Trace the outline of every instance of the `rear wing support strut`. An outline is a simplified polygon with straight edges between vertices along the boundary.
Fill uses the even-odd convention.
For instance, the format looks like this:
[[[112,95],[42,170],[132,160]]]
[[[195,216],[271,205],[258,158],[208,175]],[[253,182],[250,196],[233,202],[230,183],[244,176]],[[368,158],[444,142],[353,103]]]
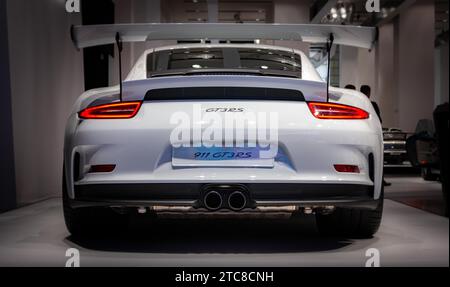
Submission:
[[[326,44],[327,54],[327,59],[328,63],[327,68],[327,95],[326,101],[329,102],[329,92],[330,80],[331,56],[331,51],[333,44],[334,40],[334,36],[333,33],[330,33],[329,37]]]
[[[122,73],[122,59],[123,43],[121,38],[119,32],[117,32],[115,37],[116,43],[118,50],[119,68],[119,80],[120,92],[119,96],[120,98],[120,102],[124,101],[123,100],[123,92]]]

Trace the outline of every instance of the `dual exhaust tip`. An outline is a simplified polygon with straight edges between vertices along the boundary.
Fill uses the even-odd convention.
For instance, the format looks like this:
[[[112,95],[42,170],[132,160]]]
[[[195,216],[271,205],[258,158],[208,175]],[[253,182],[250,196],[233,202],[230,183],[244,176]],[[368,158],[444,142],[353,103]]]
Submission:
[[[247,198],[245,194],[241,191],[233,191],[226,199],[226,205],[225,203],[224,196],[220,193],[213,190],[208,192],[204,196],[203,201],[204,205],[207,209],[211,211],[215,211],[222,208],[227,207],[234,211],[239,211],[245,208],[247,204]]]

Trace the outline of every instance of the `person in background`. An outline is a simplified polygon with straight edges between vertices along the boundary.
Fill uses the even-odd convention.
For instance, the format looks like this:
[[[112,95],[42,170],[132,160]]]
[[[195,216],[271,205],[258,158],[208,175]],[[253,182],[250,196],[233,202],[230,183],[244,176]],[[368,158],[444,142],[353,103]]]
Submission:
[[[360,88],[360,92],[364,94],[370,99],[371,95],[371,89],[369,85],[362,85]],[[371,100],[372,105],[380,121],[381,124],[382,122],[381,113],[379,107],[377,103]],[[389,186],[392,184],[387,182],[386,182],[383,176],[383,185],[385,186]]]
[[[355,86],[351,84],[348,84],[343,88],[347,89],[356,90],[356,87]]]
[[[234,14],[234,17],[233,15],[235,22],[236,23],[241,24],[245,23],[241,20],[241,15],[239,11],[238,13]]]
[[[382,123],[382,120],[380,111],[379,107],[376,102],[375,102],[370,99],[371,95],[371,90],[370,86],[366,85],[362,85],[360,89],[360,92],[366,95],[371,101],[373,107],[381,123]]]

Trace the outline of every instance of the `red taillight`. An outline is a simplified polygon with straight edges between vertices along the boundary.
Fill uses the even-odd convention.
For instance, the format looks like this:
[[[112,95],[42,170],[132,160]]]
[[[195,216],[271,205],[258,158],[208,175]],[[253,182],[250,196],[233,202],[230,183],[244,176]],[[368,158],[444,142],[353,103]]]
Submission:
[[[116,165],[112,164],[108,164],[104,165],[92,165],[89,170],[89,173],[106,173],[114,171]]]
[[[343,173],[360,173],[359,167],[355,165],[349,165],[339,164],[335,164],[334,167],[336,171]]]
[[[135,116],[139,110],[142,102],[119,102],[121,103],[116,103],[101,105],[99,106],[89,107],[83,110],[79,113],[79,117],[85,119],[127,119],[131,118]]]
[[[365,119],[369,118],[369,113],[361,109],[355,107],[344,105],[339,104],[329,103],[310,102],[308,105],[310,110],[315,117],[321,119]]]

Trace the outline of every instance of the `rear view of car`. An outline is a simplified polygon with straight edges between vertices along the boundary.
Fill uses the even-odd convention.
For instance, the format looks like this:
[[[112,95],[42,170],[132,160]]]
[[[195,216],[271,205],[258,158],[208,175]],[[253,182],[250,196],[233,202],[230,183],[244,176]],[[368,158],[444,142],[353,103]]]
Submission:
[[[360,93],[332,87],[327,94],[327,85],[320,78],[306,56],[300,51],[281,47],[250,44],[193,44],[163,47],[146,51],[137,62],[120,89],[116,87],[88,91],[79,98],[67,123],[65,141],[63,198],[66,223],[70,232],[75,235],[89,234],[109,224],[118,229],[125,226],[129,215],[135,213],[151,213],[157,215],[162,210],[181,210],[193,213],[222,213],[261,212],[280,209],[316,214],[319,229],[323,234],[371,237],[378,229],[381,219],[383,204],[383,192],[381,183],[383,158],[381,126],[369,100]]]

